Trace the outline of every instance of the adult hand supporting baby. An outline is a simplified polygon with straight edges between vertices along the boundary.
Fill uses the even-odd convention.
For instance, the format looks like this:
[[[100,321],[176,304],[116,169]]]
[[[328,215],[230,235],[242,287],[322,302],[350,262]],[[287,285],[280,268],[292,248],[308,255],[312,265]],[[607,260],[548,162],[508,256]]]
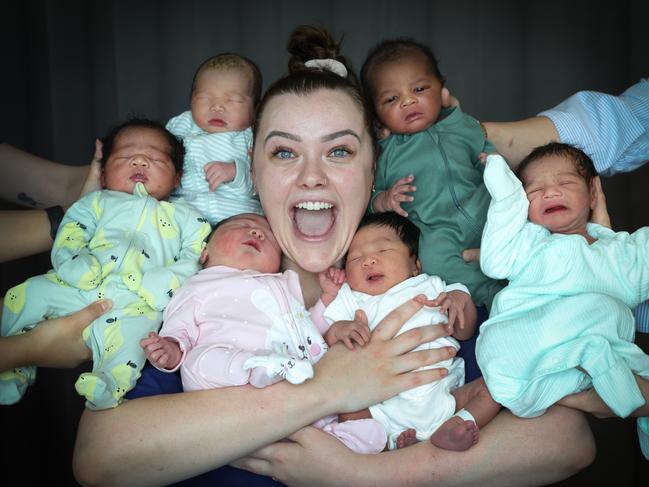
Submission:
[[[335,408],[332,412],[352,412],[380,402],[403,391],[444,377],[447,373],[446,369],[440,368],[417,370],[421,367],[437,363],[455,355],[455,348],[449,347],[408,353],[419,345],[435,340],[448,334],[445,328],[433,325],[414,329],[395,337],[401,326],[421,308],[426,300],[425,296],[419,296],[401,305],[385,317],[374,330],[368,344],[353,351],[348,350],[343,344],[335,344],[315,366],[315,377],[312,381],[324,390],[328,391]]]

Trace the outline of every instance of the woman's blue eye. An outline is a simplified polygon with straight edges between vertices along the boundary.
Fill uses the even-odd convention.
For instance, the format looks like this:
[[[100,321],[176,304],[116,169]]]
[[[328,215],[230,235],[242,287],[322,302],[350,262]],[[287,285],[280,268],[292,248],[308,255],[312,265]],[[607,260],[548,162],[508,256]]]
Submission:
[[[283,160],[288,160],[294,157],[294,153],[289,150],[285,149],[278,149],[273,152],[273,156]]]
[[[343,158],[349,155],[350,155],[350,151],[347,149],[343,147],[336,147],[338,148],[334,148],[330,153],[330,156],[337,158]]]

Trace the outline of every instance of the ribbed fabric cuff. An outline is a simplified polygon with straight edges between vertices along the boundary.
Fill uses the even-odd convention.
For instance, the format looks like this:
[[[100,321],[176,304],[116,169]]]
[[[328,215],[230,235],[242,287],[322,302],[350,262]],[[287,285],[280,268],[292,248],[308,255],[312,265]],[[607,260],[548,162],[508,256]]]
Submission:
[[[601,398],[613,411],[617,416],[626,417],[636,409],[645,404],[645,400],[640,392],[634,376],[628,366],[623,360],[619,360],[616,364],[603,374],[592,378],[593,385]]]

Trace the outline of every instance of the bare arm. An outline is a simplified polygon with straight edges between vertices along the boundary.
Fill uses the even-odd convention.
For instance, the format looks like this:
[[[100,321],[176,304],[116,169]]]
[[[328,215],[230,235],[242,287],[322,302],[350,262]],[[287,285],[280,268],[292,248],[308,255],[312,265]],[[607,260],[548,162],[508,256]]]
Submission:
[[[300,428],[328,414],[358,410],[392,396],[401,391],[440,378],[439,369],[411,372],[426,363],[435,363],[452,355],[455,351],[447,348],[422,352],[406,353],[420,343],[431,341],[441,335],[439,328],[433,326],[416,329],[392,338],[402,324],[420,308],[421,304],[411,300],[398,308],[379,324],[369,344],[361,349],[351,352],[341,345],[334,346],[316,366],[315,378],[297,386],[284,382],[262,389],[254,389],[248,386],[151,397],[128,401],[115,409],[100,411],[84,410],[79,427],[74,455],[74,472],[81,484],[114,485],[166,484],[216,468],[274,441],[284,438]]]
[[[53,162],[23,151],[3,142],[0,146],[0,172],[3,176],[0,180],[0,198],[17,204],[34,208],[44,208],[56,205],[68,206],[78,198],[89,171],[89,166],[73,166]]]
[[[483,122],[489,140],[496,146],[497,152],[504,156],[511,168],[515,170],[521,160],[537,147],[552,142],[559,141],[559,135],[553,123],[546,117],[533,117],[528,119],[512,122]]]
[[[393,486],[397,485],[430,486],[505,486],[546,485],[564,479],[590,464],[594,460],[595,451],[593,437],[584,418],[581,414],[567,408],[553,407],[543,416],[533,419],[520,419],[505,410],[481,430],[479,443],[465,452],[454,452],[438,449],[426,441],[406,448],[374,455],[362,455],[354,453],[332,437],[312,428],[305,428],[292,437],[295,443],[277,443],[235,463],[239,466],[264,475],[272,476],[289,485],[296,486],[344,485],[365,486]]]
[[[50,234],[50,224],[45,210],[8,210],[6,211],[0,211],[0,235],[11,235],[11,239],[5,239],[0,246],[0,262],[4,262],[19,258],[44,252],[50,249],[52,245],[52,240]]]

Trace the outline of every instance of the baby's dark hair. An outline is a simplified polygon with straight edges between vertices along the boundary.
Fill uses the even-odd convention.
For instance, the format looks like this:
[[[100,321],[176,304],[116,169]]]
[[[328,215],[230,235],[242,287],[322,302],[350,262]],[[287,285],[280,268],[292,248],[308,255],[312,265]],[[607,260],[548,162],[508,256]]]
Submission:
[[[306,96],[321,89],[344,92],[351,97],[361,110],[365,124],[372,139],[374,156],[378,155],[378,147],[373,128],[373,113],[371,105],[361,92],[360,86],[349,62],[339,52],[341,42],[336,42],[326,29],[307,25],[303,25],[296,28],[291,35],[287,47],[290,57],[288,64],[289,73],[273,83],[266,91],[259,105],[255,122],[253,126],[253,141],[257,140],[257,132],[268,102],[274,98],[285,94],[302,96]],[[347,72],[346,78],[326,69],[309,67],[305,66],[306,61],[318,59],[332,59],[344,65]]]
[[[590,157],[581,150],[569,144],[552,142],[536,148],[521,161],[516,171],[517,176],[522,182],[525,169],[532,163],[539,159],[549,156],[558,156],[567,158],[573,162],[578,173],[586,182],[590,188],[593,178],[598,175],[593,162]]]
[[[207,59],[200,64],[195,73],[192,82],[190,96],[193,95],[199,76],[204,72],[210,69],[221,70],[237,69],[246,71],[252,82],[251,91],[254,106],[256,107],[261,97],[262,79],[262,75],[260,70],[256,64],[248,58],[239,54],[233,53],[221,53]]]
[[[138,116],[133,116],[113,126],[101,140],[103,145],[101,164],[104,167],[112,152],[114,143],[117,136],[123,131],[134,128],[146,128],[159,131],[166,139],[170,147],[170,157],[178,174],[182,172],[185,151],[184,146],[180,140],[170,132],[159,122]]]
[[[392,211],[375,213],[364,216],[358,226],[357,231],[364,227],[371,226],[381,226],[388,227],[394,230],[402,242],[408,249],[411,257],[417,258],[419,245],[420,231],[417,226],[408,219]]]
[[[440,72],[437,59],[430,47],[413,39],[404,37],[404,38],[389,39],[382,41],[370,49],[361,69],[360,75],[362,88],[367,95],[371,98],[375,96],[373,81],[372,77],[378,67],[383,64],[396,61],[413,54],[419,54],[423,55],[427,62],[430,73],[436,76],[443,85],[445,78]]]

